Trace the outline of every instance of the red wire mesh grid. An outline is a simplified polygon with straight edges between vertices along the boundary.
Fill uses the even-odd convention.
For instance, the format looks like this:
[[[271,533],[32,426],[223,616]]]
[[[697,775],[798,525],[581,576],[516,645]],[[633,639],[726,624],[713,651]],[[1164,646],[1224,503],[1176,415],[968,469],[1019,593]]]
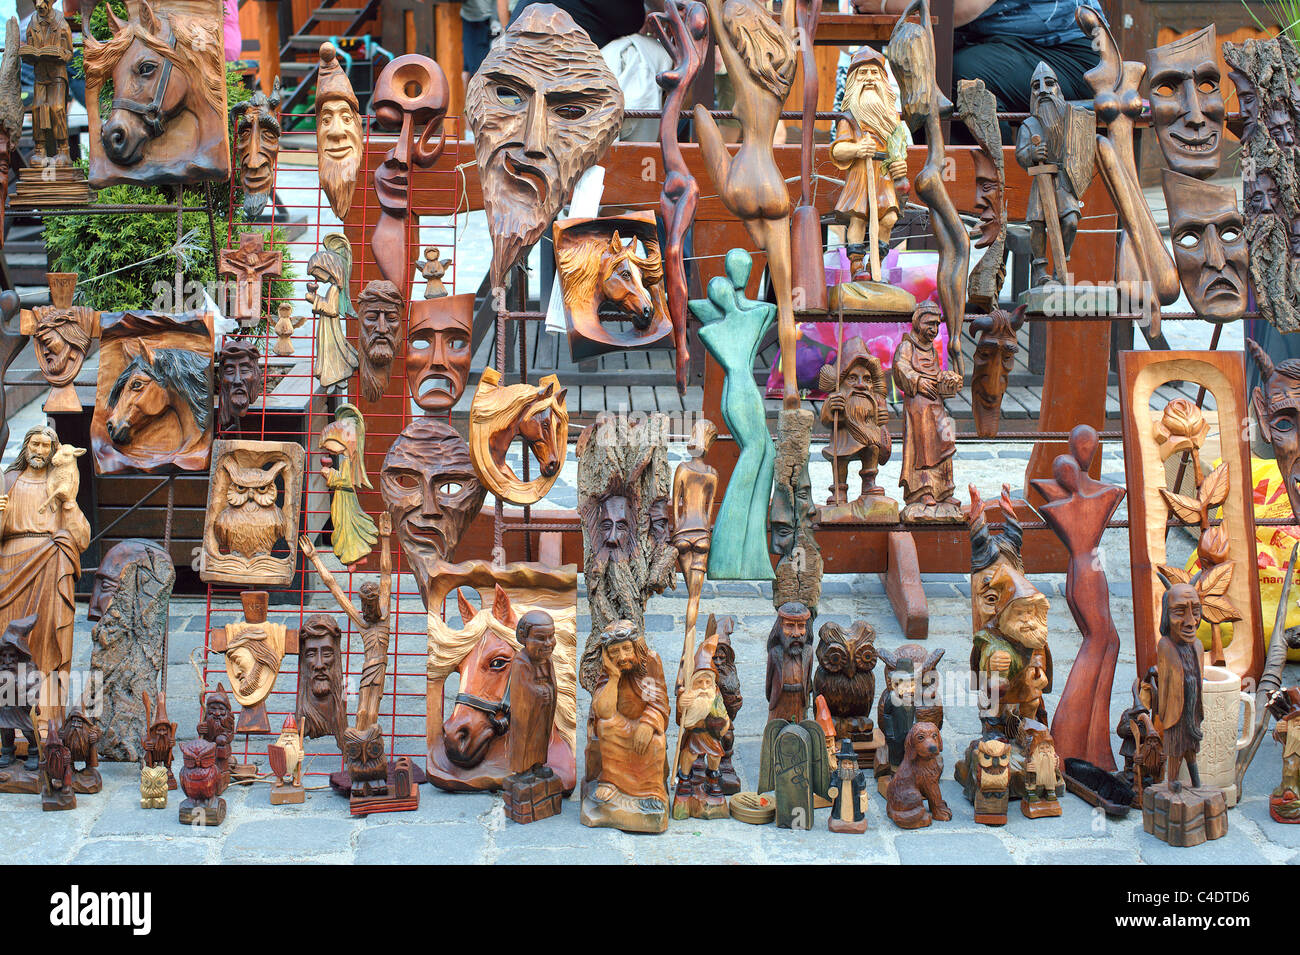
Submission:
[[[325,397],[312,373],[316,359],[316,317],[309,314],[292,337],[307,346],[291,358],[274,355],[275,334],[268,324],[256,330],[241,329],[237,337],[258,343],[266,382],[264,397],[252,406],[235,431],[217,433],[219,438],[299,442],[307,449],[301,531],[311,537],[327,566],[337,567],[322,531],[330,514],[330,496],[321,473],[319,433],[343,399],[361,408],[366,420],[365,468],[376,491],[358,488],[362,508],[374,518],[381,506],[378,478],[386,449],[414,416],[427,416],[409,401],[401,337],[389,387],[377,409],[361,399],[356,373],[346,382],[347,393]],[[393,535],[392,631],[379,722],[391,757],[406,755],[423,767],[425,752],[425,703],[427,676],[427,617],[412,574],[406,573],[401,548]],[[239,593],[252,588],[270,591],[269,621],[297,629],[314,613],[327,613],[339,623],[349,726],[354,723],[364,648],[358,631],[300,553],[294,582],[285,588],[255,588],[208,584],[202,679],[205,693],[220,683],[230,689],[223,655],[210,649],[212,630],[244,618]],[[279,151],[275,193],[281,207],[268,203],[272,226],[291,228],[303,224],[282,221],[283,211],[306,214],[306,231],[294,238],[266,246],[283,251],[285,271],[293,270],[291,299],[267,295],[272,317],[284,300],[303,308],[308,262],[327,234],[346,230],[320,222],[328,204],[312,173],[317,150],[290,144],[301,135],[287,133]],[[427,245],[437,245],[443,258],[453,259],[443,282],[455,293],[456,217],[463,186],[457,168],[470,145],[461,142],[459,117],[446,118],[444,159],[431,177],[412,180],[408,195],[409,214],[425,217],[418,229],[408,229],[406,254],[414,280],[407,290],[406,320],[409,324],[410,299],[423,295],[423,280],[414,265]],[[348,220],[352,226],[360,209],[361,230],[351,235],[354,260],[349,295],[353,305],[366,282],[383,277],[373,262],[368,239],[381,211],[373,190],[372,134],[382,151],[389,141],[367,114],[364,123],[363,159]],[[245,763],[263,759],[286,717],[294,712],[299,679],[298,656],[286,655],[266,704],[271,735],[236,736],[232,759]],[[342,767],[342,758],[333,738],[305,741],[308,775],[319,776]],[[368,559],[333,574],[354,605],[359,607],[359,587],[377,576],[379,546]],[[357,319],[345,322],[348,341],[358,346]],[[283,115],[285,121],[313,120],[313,113]],[[287,404],[302,407],[301,416],[279,413]],[[301,168],[305,182],[279,173]],[[233,227],[228,228],[227,247],[234,244]],[[451,222],[429,222],[432,217],[449,217]]]

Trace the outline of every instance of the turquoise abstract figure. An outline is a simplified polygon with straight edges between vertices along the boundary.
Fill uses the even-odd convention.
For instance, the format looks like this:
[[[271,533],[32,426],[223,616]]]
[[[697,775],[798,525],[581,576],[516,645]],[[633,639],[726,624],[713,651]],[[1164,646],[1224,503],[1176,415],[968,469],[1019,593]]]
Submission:
[[[761,340],[775,319],[776,305],[748,300],[744,294],[753,263],[749,252],[734,248],[725,257],[725,276],[716,276],[708,283],[708,299],[689,301],[689,309],[702,324],[698,334],[708,352],[726,372],[720,406],[727,427],[741,449],[717,516],[708,565],[708,578],[732,580],[774,580],[767,544],[767,514],[774,473],[775,447],[767,426],[764,403],[752,370]]]

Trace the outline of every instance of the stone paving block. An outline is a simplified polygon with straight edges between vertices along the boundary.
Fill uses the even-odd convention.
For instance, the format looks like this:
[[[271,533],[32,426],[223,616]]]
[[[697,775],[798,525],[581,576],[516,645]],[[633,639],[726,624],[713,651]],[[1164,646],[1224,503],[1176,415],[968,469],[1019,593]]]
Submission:
[[[90,837],[175,837],[184,835],[206,839],[223,839],[234,815],[244,806],[246,794],[242,789],[228,789],[223,796],[227,804],[227,820],[219,827],[183,826],[178,820],[179,806],[186,796],[178,790],[169,793],[167,807],[159,810],[148,810],[141,808],[137,782],[135,785],[121,785],[112,792],[90,831]]]
[[[447,793],[427,783],[420,787],[420,807],[413,812],[379,813],[366,817],[367,826],[399,825],[413,823],[450,823],[463,822],[484,823],[501,804],[501,796],[493,793]],[[333,800],[346,810],[347,803],[340,796]]]
[[[625,865],[628,860],[623,854],[612,847],[600,847],[592,849],[560,848],[550,848],[527,846],[510,849],[498,855],[494,861],[494,865]]]
[[[1234,810],[1229,810],[1229,832],[1223,837],[1194,847],[1184,848],[1170,846],[1143,832],[1136,834],[1141,861],[1151,864],[1224,865],[1247,865],[1266,864],[1267,859],[1241,827],[1234,828]]]
[[[1024,859],[1026,865],[1124,865],[1133,864],[1138,861],[1135,851],[1120,849],[1105,849],[1072,847],[1045,850],[1031,854]]]
[[[88,840],[72,860],[73,864],[113,865],[118,864],[145,865],[186,865],[205,864],[209,859],[213,848],[210,840],[193,838],[145,840],[137,839],[99,839]]]
[[[986,832],[945,833],[944,828],[951,824],[937,823],[925,829],[899,832],[893,844],[903,865],[941,865],[956,864],[971,865],[994,864],[1011,864],[1014,860],[1006,846],[996,835]]]
[[[483,862],[485,850],[488,844],[488,834],[483,826],[473,823],[429,824],[416,823],[404,825],[365,826],[358,835],[353,860],[358,864],[402,865],[407,864],[473,864]]]
[[[1277,845],[1292,849],[1300,849],[1300,825],[1278,823],[1269,816],[1267,796],[1246,798],[1235,810],[1230,811],[1230,827],[1236,817],[1245,817],[1256,823],[1265,839]]]
[[[76,816],[80,809],[66,812],[45,812],[41,810],[39,796],[22,794],[2,794],[0,800],[29,799],[35,803],[35,812],[8,814],[0,828],[0,859],[9,864],[38,864],[47,865],[64,863],[73,855],[83,840],[83,824]]]
[[[560,816],[525,825],[507,822],[501,810],[500,827],[492,833],[492,844],[500,850],[525,846],[556,848],[612,847],[618,845],[623,835],[620,830],[609,828],[593,828],[582,825],[580,821],[580,802],[573,798],[564,800]]]
[[[223,845],[223,861],[252,861],[275,862],[310,861],[317,857],[351,852],[351,841],[354,828],[360,825],[349,817],[288,818],[269,812],[267,816],[255,821],[235,822]],[[228,815],[226,825],[230,827],[231,821]]]

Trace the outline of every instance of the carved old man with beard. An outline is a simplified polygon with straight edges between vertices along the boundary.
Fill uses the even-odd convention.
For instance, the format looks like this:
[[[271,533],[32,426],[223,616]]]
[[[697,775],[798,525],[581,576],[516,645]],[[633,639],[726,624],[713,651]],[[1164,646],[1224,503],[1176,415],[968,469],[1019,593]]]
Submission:
[[[503,288],[507,274],[549,227],[580,176],[604,155],[622,123],[623,94],[596,46],[566,12],[550,4],[532,4],[507,30],[493,47],[467,88],[465,112],[474,137],[488,223],[493,243],[492,284]]]
[[[332,43],[326,42],[320,46],[316,99],[317,119],[317,139],[320,182],[334,213],[341,219],[346,217],[351,205],[362,157],[362,130],[356,97],[346,73],[338,61],[337,51]]]
[[[988,587],[1000,596],[1001,610],[974,635],[971,664],[987,698],[987,707],[981,706],[986,721],[1002,721],[1005,734],[1014,735],[1016,727],[1007,724],[1027,715],[1024,711],[1025,704],[1037,702],[1036,720],[1046,725],[1049,719],[1040,697],[1051,690],[1052,663],[1047,630],[1048,599],[1011,565],[1000,565],[993,575]]]
[[[334,737],[341,749],[343,732],[346,727],[346,701],[343,685],[341,642],[341,631],[334,617],[317,613],[306,620],[300,630],[299,671],[295,712],[304,738]]]
[[[360,322],[360,334],[359,365],[362,393],[367,401],[376,402],[382,398],[390,382],[392,365],[397,353],[403,303],[397,286],[388,280],[373,280],[368,283],[358,297],[357,306]]]

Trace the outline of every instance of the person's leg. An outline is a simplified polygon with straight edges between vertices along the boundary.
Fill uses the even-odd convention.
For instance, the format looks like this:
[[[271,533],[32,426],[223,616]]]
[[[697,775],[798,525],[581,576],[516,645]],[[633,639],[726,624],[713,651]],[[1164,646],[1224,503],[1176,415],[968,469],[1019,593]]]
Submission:
[[[491,38],[491,20],[471,21],[462,19],[463,77],[465,84],[477,72],[489,49]]]

